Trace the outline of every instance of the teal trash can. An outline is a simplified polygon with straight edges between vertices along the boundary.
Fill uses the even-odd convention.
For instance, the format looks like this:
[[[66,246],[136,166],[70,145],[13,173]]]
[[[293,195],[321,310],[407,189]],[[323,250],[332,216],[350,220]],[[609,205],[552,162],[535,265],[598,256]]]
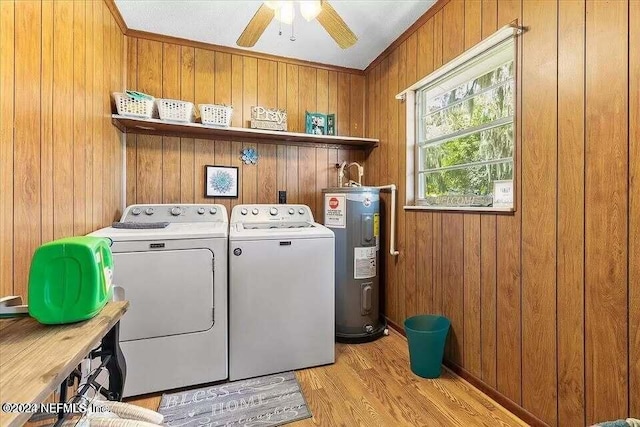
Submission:
[[[438,378],[441,373],[441,368],[446,338],[450,327],[450,321],[446,317],[434,315],[419,315],[405,319],[404,326],[408,341],[411,370],[417,375],[424,378]]]

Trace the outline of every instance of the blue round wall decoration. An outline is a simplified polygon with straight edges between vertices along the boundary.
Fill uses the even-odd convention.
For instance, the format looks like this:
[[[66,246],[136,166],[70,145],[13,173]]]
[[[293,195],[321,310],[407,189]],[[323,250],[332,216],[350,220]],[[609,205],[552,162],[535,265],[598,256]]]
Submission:
[[[257,164],[258,158],[259,157],[256,149],[250,148],[246,148],[241,151],[242,156],[242,160],[245,164],[249,165],[250,164]]]

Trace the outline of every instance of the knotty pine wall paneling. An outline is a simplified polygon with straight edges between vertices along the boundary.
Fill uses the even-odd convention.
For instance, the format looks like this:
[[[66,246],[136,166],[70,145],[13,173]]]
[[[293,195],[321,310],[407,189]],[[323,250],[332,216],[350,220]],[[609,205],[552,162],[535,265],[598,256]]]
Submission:
[[[442,229],[444,234],[441,242],[442,252],[442,273],[441,282],[443,311],[452,322],[452,332],[448,336],[449,343],[447,350],[450,360],[459,365],[463,363],[464,320],[463,293],[464,270],[463,259],[463,215],[455,213],[442,213]],[[437,31],[442,34],[442,51],[440,63],[444,64],[460,54],[464,51],[464,25],[465,21],[464,2],[449,2],[441,11],[442,21],[441,29]]]
[[[258,184],[263,187],[264,191],[258,193],[258,203],[268,203],[272,201],[268,195],[277,194],[277,145],[265,144],[262,148],[263,157],[258,164]],[[266,76],[265,79],[258,78],[258,90],[257,101],[258,105],[277,106],[277,86],[270,83],[277,80],[277,62],[259,59],[258,62],[257,76]]]
[[[442,214],[438,212],[433,212],[431,221],[432,227],[432,249],[433,253],[432,268],[432,303],[431,310],[440,313],[444,313],[443,302],[442,271],[442,257],[443,253],[442,236]],[[432,71],[440,67],[443,63],[442,59],[443,39],[443,27],[442,10],[440,10],[433,16],[433,34],[432,39],[433,63],[433,67]],[[448,343],[452,338],[447,338]],[[450,352],[450,348],[444,351]]]
[[[522,228],[522,150],[520,142],[522,138],[522,126],[516,125],[515,170],[516,212],[512,215],[496,215],[496,280],[497,284],[496,299],[496,381],[498,391],[517,404],[522,404],[522,336],[523,332],[522,311],[522,242],[521,238]],[[502,1],[497,2],[496,30],[514,21],[522,22],[521,5],[519,1]],[[522,84],[522,79],[518,79],[516,90],[516,120],[518,124],[522,118]],[[518,62],[516,73],[522,76],[523,68],[522,40],[520,38]]]
[[[557,206],[557,328],[558,410],[558,425],[577,425],[577,420],[585,420],[584,347],[584,257],[585,137],[584,130],[585,94],[585,20],[586,6],[584,2],[559,2],[558,7],[558,26],[564,29],[558,35],[558,99],[557,112],[558,140],[557,159],[558,163]]]
[[[82,235],[108,224],[120,216],[122,159],[121,134],[111,125],[111,92],[123,90],[125,39],[106,5],[102,2],[86,1],[6,1],[0,2],[0,134],[2,139],[0,149],[0,295],[19,295],[26,298],[28,275],[32,254],[37,247],[50,240],[73,235]]]
[[[154,136],[128,135],[127,140],[127,203],[222,203],[229,209],[239,203],[277,203],[277,190],[286,190],[289,203],[302,203],[310,206],[318,220],[322,220],[322,204],[321,189],[337,183],[336,162],[344,160],[364,162],[365,155],[355,150],[277,145],[266,142],[218,141]],[[361,74],[329,70],[279,61],[127,36],[127,87],[159,96],[189,100],[198,103],[222,103],[234,106],[233,126],[249,127],[251,106],[257,105],[287,109],[289,130],[305,132],[305,111],[337,114],[339,134],[363,136],[364,130],[365,76]],[[204,168],[206,164],[235,166],[239,168],[240,189],[238,199],[204,198]],[[243,148],[256,148],[260,157],[257,165],[243,165],[240,159]]]
[[[192,138],[180,138],[180,175],[182,179],[180,181],[180,201],[187,203],[194,203],[196,194],[194,165],[195,157],[195,140]],[[186,100],[191,102],[195,102],[195,49],[191,47],[180,46],[181,56],[180,78],[181,86],[181,99]],[[132,148],[127,148],[127,154],[130,150],[136,156],[135,142],[134,138]],[[127,163],[127,182],[129,182],[129,168]],[[135,76],[130,77],[135,81]],[[135,198],[130,198],[129,200],[135,200]],[[135,179],[135,172],[132,177]]]
[[[407,234],[403,233],[404,239],[401,253],[404,263],[403,269],[406,290],[404,292],[404,313],[405,317],[409,317],[418,313],[417,303],[418,299],[416,284],[417,261],[416,252],[418,242],[416,238],[416,232]],[[406,40],[404,57],[405,61],[401,84],[405,86],[410,82],[415,80],[417,73],[417,60],[418,38],[416,32]],[[401,164],[399,168],[398,186],[398,194],[404,194],[406,191],[406,183],[401,174],[406,173],[407,168],[406,157],[406,149],[400,144],[398,144],[398,154]],[[405,126],[401,124],[406,121],[406,110],[403,105],[399,105],[399,125],[400,133],[399,140],[405,139],[407,131]],[[405,230],[415,230],[417,225],[415,215],[407,215],[403,217]]]
[[[15,2],[0,2],[0,45],[2,49],[2,55],[0,55],[0,136],[1,140],[0,147],[0,281],[0,295],[13,294],[14,254],[13,220],[14,216],[14,136],[15,100],[14,96],[15,70]]]
[[[481,377],[482,381],[497,390],[497,250],[497,218],[492,215],[480,215],[480,274],[481,288],[480,307],[481,329]],[[482,0],[481,12],[481,37],[486,38],[497,30],[497,0]]]
[[[40,78],[42,41],[38,34],[28,30],[30,25],[34,24],[38,27],[42,26],[41,6],[40,2],[16,2],[14,11],[15,63],[14,107],[15,111],[13,138],[14,142],[13,157],[14,170],[13,189],[14,193],[13,212],[13,230],[6,232],[12,232],[15,238],[13,249],[14,260],[13,271],[13,293],[26,294],[28,275],[28,267],[25,263],[41,242],[42,222],[41,184],[39,175],[33,174],[33,170],[25,165],[39,165],[41,161],[41,129],[31,124],[41,122],[40,100],[41,83]],[[3,210],[8,208],[3,206]]]
[[[629,155],[630,159],[629,180],[630,189],[629,194],[629,338],[629,414],[640,414],[640,285],[640,230],[640,163],[636,160],[640,158],[640,25],[629,25]],[[629,23],[640,23],[640,2],[630,2],[629,9]]]
[[[629,289],[638,285],[628,281],[629,165],[638,162],[639,158],[629,161],[629,137],[628,105],[630,87],[628,77],[629,37],[628,2],[586,2],[586,51],[585,122],[586,150],[585,169],[585,336],[586,422],[591,425],[601,419],[613,419],[629,411],[628,328]]]
[[[387,92],[388,96],[383,102],[387,102],[387,114],[391,119],[386,123],[387,131],[387,138],[390,140],[397,140],[399,124],[397,119],[399,110],[397,102],[394,95],[399,92],[398,82],[399,62],[399,56],[400,49],[396,49],[390,54],[387,72],[388,80]],[[386,182],[393,183],[397,183],[398,161],[397,149],[390,145],[386,151]],[[389,289],[390,298],[387,301],[386,313],[393,317],[397,317],[398,309],[399,286],[396,285]],[[398,284],[403,273],[399,268],[399,258],[395,257],[386,264],[386,277],[390,279],[395,278],[395,283]],[[390,206],[390,197],[388,193],[383,193],[383,202],[385,206]],[[401,238],[396,240],[400,242]]]
[[[521,275],[522,373],[522,406],[549,424],[557,424],[556,309],[556,281],[557,203],[548,203],[557,199],[557,84],[557,56],[548,53],[557,51],[557,3],[544,0],[523,2],[522,22],[533,29],[522,40],[524,55],[522,59],[521,126],[521,152],[525,162],[521,163],[521,205],[522,218],[521,241]]]
[[[640,7],[636,1],[494,0],[444,0],[437,3],[425,22],[366,69],[366,136],[381,138],[381,144],[367,155],[366,181],[378,185],[393,182],[405,189],[404,105],[393,96],[506,24],[517,21],[529,29],[518,39],[516,157],[516,212],[509,214],[404,211],[399,203],[397,240],[403,254],[395,259],[387,255],[388,241],[383,240],[381,271],[384,312],[393,324],[400,326],[406,317],[418,313],[442,313],[453,321],[445,353],[446,363],[544,425],[581,426],[604,420],[638,416],[640,409],[640,308],[637,282],[640,274],[639,227],[640,102],[638,98],[640,75],[640,44],[639,29]],[[389,218],[389,205],[385,202],[383,224]]]
[[[405,248],[406,244],[406,238],[401,239],[397,239],[397,249],[400,253],[397,258],[396,262],[397,270],[396,277],[398,285],[397,306],[397,317],[406,317],[407,307],[407,301],[410,305],[412,299],[411,290],[405,286],[406,262]],[[407,72],[406,66],[407,48],[406,42],[398,48],[398,81],[397,85],[399,89],[406,86]],[[403,147],[397,146],[394,151],[397,165],[394,171],[395,176],[394,180],[397,184],[399,194],[404,194],[404,181],[400,182],[400,171],[406,169],[406,157],[401,149]],[[396,102],[398,122],[398,140],[405,140],[406,130],[406,126],[401,125],[405,122],[406,114],[406,110]],[[406,220],[404,216],[398,216],[397,228],[404,229]]]
[[[180,182],[172,178],[180,173],[180,138],[174,137],[163,137],[162,144],[163,150],[163,157],[162,162],[168,173],[163,174],[162,199],[166,203],[177,203],[180,199]],[[163,45],[162,79],[162,96],[171,99],[179,98],[181,94],[180,87],[180,47],[175,45]]]
[[[469,372],[478,377],[481,376],[481,277],[480,265],[481,249],[480,233],[481,219],[480,215],[464,215],[463,220],[463,245],[464,251],[463,266],[463,281],[464,335],[463,358]],[[481,0],[469,0],[464,3],[464,49],[469,48],[481,40]]]

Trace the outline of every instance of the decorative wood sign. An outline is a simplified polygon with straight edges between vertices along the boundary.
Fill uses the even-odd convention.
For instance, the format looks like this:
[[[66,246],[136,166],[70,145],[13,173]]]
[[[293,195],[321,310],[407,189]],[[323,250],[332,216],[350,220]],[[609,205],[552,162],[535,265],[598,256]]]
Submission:
[[[441,196],[428,196],[425,200],[427,205],[447,207],[488,207],[492,205],[493,201],[492,195],[443,195]]]
[[[283,131],[287,131],[287,114],[285,110],[279,109],[270,109],[258,106],[253,106],[251,109],[251,120],[250,127],[254,129],[272,130]]]

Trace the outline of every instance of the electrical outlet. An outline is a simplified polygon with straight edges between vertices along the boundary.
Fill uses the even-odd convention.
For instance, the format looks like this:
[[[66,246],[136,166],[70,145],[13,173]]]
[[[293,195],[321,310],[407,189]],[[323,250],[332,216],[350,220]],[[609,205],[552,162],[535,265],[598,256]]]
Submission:
[[[287,202],[287,198],[286,191],[280,190],[278,192],[278,203],[281,204],[286,204]]]

